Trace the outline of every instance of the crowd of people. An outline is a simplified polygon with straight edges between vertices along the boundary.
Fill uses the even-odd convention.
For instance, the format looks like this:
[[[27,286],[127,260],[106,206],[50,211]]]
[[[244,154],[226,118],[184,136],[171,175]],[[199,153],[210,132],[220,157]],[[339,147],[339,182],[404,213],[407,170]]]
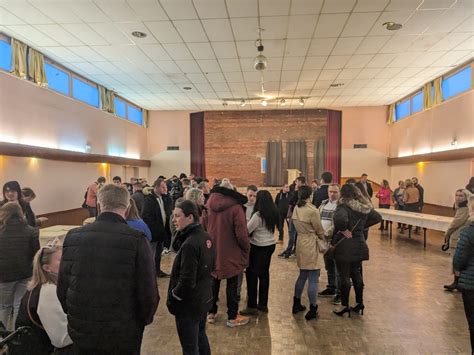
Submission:
[[[228,179],[214,180],[211,187],[207,179],[185,174],[167,179],[161,175],[150,187],[144,179],[134,179],[127,185],[117,175],[109,185],[103,176],[87,187],[83,207],[87,209],[91,218],[84,226],[71,230],[61,244],[57,239],[40,248],[37,227],[46,220],[35,217],[29,202],[36,196],[30,188],[21,189],[17,181],[4,184],[0,214],[0,321],[10,329],[26,326],[32,329],[25,353],[48,354],[139,354],[145,326],[152,322],[160,300],[156,278],[170,278],[166,300],[167,309],[175,317],[176,329],[184,354],[211,354],[205,327],[218,321],[220,283],[225,279],[227,318],[225,324],[229,327],[244,326],[260,313],[269,313],[268,301],[270,292],[270,264],[277,245],[285,240],[285,223],[288,228],[288,245],[279,257],[285,260],[295,256],[299,273],[294,285],[292,314],[306,311],[305,320],[318,319],[318,297],[332,297],[337,308],[332,312],[339,317],[365,314],[363,262],[369,259],[368,228],[379,223],[382,230],[388,228],[372,205],[373,187],[364,173],[359,180],[349,179],[342,186],[334,182],[331,172],[324,172],[320,179],[307,184],[305,177],[300,176],[290,185],[284,184],[274,200],[269,191],[250,185],[242,195]],[[454,284],[445,286],[448,291],[461,290],[472,339],[474,327],[474,202],[474,178],[469,185],[456,192],[455,218],[446,235],[445,248],[453,254]],[[379,199],[379,208],[389,208],[392,203],[396,209],[412,212],[422,212],[424,191],[417,178],[401,181],[393,193],[385,179],[374,196]],[[176,253],[170,275],[162,269],[161,259],[172,252]],[[327,272],[327,287],[318,293],[318,284],[323,266]],[[246,282],[246,306],[239,311],[242,285]],[[350,288],[354,288],[356,304],[351,307],[349,300]],[[306,282],[309,303],[306,307],[302,298]],[[407,227],[400,224],[400,233]]]

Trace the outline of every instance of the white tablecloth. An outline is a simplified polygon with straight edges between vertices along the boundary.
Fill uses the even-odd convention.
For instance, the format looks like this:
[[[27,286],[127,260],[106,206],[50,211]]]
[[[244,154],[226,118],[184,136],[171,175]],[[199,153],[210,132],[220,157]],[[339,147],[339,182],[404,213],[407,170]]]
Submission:
[[[382,218],[389,221],[406,224],[439,231],[446,232],[454,219],[451,217],[440,216],[427,214],[402,211],[391,209],[381,209],[377,208],[376,211],[381,214]]]
[[[49,227],[41,229],[40,228],[40,232],[39,236],[40,238],[40,243],[43,247],[48,241],[53,240],[56,238],[60,239],[62,242],[68,231],[75,228],[80,227],[81,226],[73,225],[56,225],[54,226]]]

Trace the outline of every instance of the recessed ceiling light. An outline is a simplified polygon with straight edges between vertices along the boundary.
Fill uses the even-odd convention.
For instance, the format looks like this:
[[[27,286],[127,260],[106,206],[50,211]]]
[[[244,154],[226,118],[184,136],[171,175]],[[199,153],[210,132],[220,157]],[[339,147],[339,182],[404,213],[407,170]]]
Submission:
[[[265,100],[262,100],[260,104],[262,104],[260,105],[266,107],[268,104],[269,103]]]
[[[299,105],[303,106],[305,103],[304,99],[302,98],[300,98],[299,103]]]
[[[386,22],[382,24],[387,30],[394,31],[401,29],[403,26],[401,24],[393,22]]]
[[[228,106],[228,103],[225,101],[223,101],[222,104],[224,107]]]
[[[192,88],[188,86],[183,87],[184,90],[191,90]]]
[[[334,83],[329,85],[331,86],[329,87],[340,87],[344,85],[344,83]]]
[[[286,104],[286,100],[285,99],[281,99],[280,102],[280,106],[285,106]]]
[[[240,106],[243,107],[247,106],[246,105],[245,99],[244,101],[243,98],[240,102]]]
[[[132,36],[139,38],[144,38],[148,35],[147,34],[139,31],[134,31],[130,34],[132,34]]]

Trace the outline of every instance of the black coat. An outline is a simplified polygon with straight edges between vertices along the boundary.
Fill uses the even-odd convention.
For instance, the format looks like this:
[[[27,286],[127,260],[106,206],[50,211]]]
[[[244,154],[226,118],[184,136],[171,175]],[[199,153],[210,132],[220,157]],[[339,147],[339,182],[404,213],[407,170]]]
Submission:
[[[312,204],[318,209],[323,201],[329,199],[328,190],[329,185],[327,184],[322,184],[313,194]]]
[[[152,192],[145,197],[142,212],[142,218],[149,228],[152,234],[152,242],[163,242],[171,237],[170,222],[170,218],[172,211],[172,199],[167,195],[162,196],[166,216],[164,224],[163,221],[159,204],[157,200],[157,196]]]
[[[286,217],[287,215],[291,199],[292,199],[293,193],[289,192],[285,193],[281,190],[280,190],[275,199],[275,203],[278,208],[279,214]]]
[[[338,205],[333,215],[334,227],[334,232],[332,242],[333,245],[338,243],[344,237],[339,232],[347,230],[352,231],[352,238],[344,239],[336,248],[334,254],[335,259],[346,262],[355,262],[369,259],[369,250],[364,237],[364,229],[380,222],[382,217],[369,205],[364,205],[359,202],[354,200],[346,201],[340,200]]]
[[[370,198],[372,198],[373,194],[373,190],[371,185],[368,181],[366,184],[367,188],[367,193]],[[362,192],[365,190],[365,189],[362,183],[360,181],[355,184]]]
[[[11,219],[7,225],[4,232],[0,232],[0,282],[4,283],[16,281],[32,277],[32,263],[34,256],[40,247],[39,242],[39,235],[38,230],[28,225],[23,221],[19,219]]]
[[[37,227],[37,223],[36,216],[33,211],[31,207],[30,203],[24,201],[20,199],[18,203],[22,209],[25,218],[28,224],[29,225],[33,227]],[[9,201],[5,200],[4,200],[0,202],[0,208],[4,205]]]
[[[204,318],[212,305],[212,278],[211,274],[215,266],[215,249],[211,237],[204,231],[199,223],[193,223],[187,227],[184,231],[178,233],[173,245],[173,249],[178,251],[174,261],[168,291],[167,307],[172,315],[179,316],[189,317],[196,320],[200,320]]]
[[[115,213],[103,212],[97,218],[96,222],[70,231],[66,236],[63,247],[63,251],[58,278],[57,291],[58,298],[68,318],[68,333],[75,344],[82,349],[98,349],[111,352],[131,352],[137,348],[143,332],[144,326],[152,322],[159,300],[153,256],[149,243],[143,233],[128,226],[123,218]]]
[[[419,184],[415,185],[419,192],[419,199],[418,204],[419,208],[422,208],[424,205],[424,188]]]

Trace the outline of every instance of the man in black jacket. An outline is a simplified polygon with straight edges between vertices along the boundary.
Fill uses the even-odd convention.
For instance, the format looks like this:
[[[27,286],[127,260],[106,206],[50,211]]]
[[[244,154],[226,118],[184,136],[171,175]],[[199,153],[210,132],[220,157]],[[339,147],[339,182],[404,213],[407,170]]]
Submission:
[[[371,198],[372,198],[373,194],[373,190],[371,185],[368,181],[368,175],[365,173],[364,172],[361,176],[360,181],[355,184],[362,192],[366,191],[368,196]]]
[[[329,198],[328,191],[329,184],[331,184],[333,176],[330,172],[323,172],[321,176],[321,184],[320,186],[313,194],[312,204],[316,207],[319,208],[321,204],[323,201],[328,199]]]
[[[211,237],[202,228],[199,222],[199,215],[197,207],[192,201],[186,200],[177,204],[174,210],[174,222],[178,233],[173,243],[173,247],[177,254],[173,264],[168,293],[167,305],[171,314],[175,315],[176,325],[183,352],[183,354],[198,354],[202,355],[211,354],[210,348],[206,332],[206,316],[212,305],[213,296],[212,289],[212,278],[211,274],[214,269],[215,261],[215,249]]]
[[[129,194],[125,187],[110,184],[103,187],[98,194],[99,215],[94,223],[70,231],[65,238],[57,285],[57,296],[68,318],[68,331],[78,354],[139,354],[140,350],[144,327],[152,322],[159,302],[152,252],[146,237],[142,232],[128,226],[125,219],[129,206]]]
[[[275,198],[275,203],[278,209],[279,213],[279,219],[278,223],[279,237],[278,239],[279,243],[282,243],[284,238],[284,225],[286,220],[287,226],[289,226],[287,216],[288,214],[289,204],[293,194],[290,193],[288,184],[284,184],[282,188]]]
[[[167,189],[165,181],[159,177],[153,184],[153,191],[145,197],[143,206],[142,215],[143,220],[148,226],[152,234],[152,239],[151,246],[154,253],[157,277],[167,277],[170,276],[161,270],[161,256],[165,243],[171,238],[170,221],[170,217],[172,210],[172,202],[167,193]]]
[[[413,177],[412,180],[412,181],[414,185],[418,190],[419,192],[418,211],[419,212],[421,213],[423,209],[424,205],[424,188],[420,185],[417,177]],[[417,226],[414,231],[416,234],[420,233],[420,228],[421,227]]]

